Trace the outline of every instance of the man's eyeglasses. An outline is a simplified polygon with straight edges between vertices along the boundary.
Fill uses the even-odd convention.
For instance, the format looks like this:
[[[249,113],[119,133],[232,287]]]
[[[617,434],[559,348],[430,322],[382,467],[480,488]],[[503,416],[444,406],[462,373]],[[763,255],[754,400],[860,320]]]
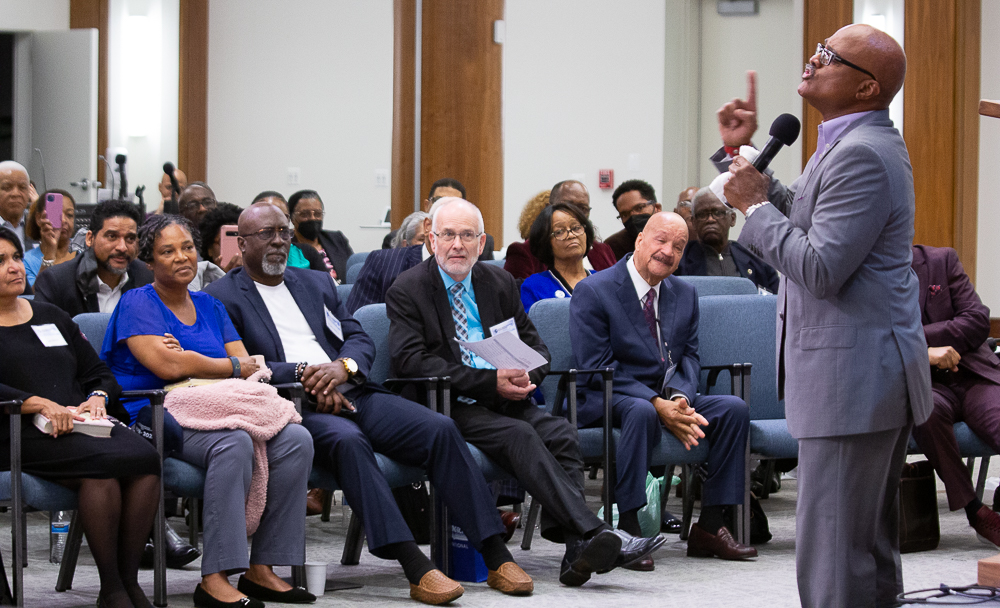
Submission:
[[[821,65],[829,66],[831,62],[837,62],[861,72],[867,75],[877,82],[879,82],[873,73],[847,60],[840,56],[834,51],[822,43],[818,43],[815,54],[819,57]]]
[[[569,228],[562,228],[555,230],[550,233],[552,237],[558,240],[565,240],[569,238],[576,237],[583,233],[585,229],[582,225],[577,224]]]
[[[648,211],[651,212],[657,201],[644,201],[643,203],[635,204],[632,208],[617,215],[616,219],[628,218],[632,215],[644,213]]]
[[[285,242],[290,242],[294,232],[292,229],[285,227],[281,228],[271,227],[267,227],[252,233],[240,234],[239,236],[246,238],[255,237],[263,241],[268,242],[274,239],[275,235],[277,235]]]
[[[694,218],[699,221],[704,221],[711,217],[715,218],[718,221],[722,221],[729,215],[730,211],[723,209],[715,209],[713,210],[701,210],[694,214]]]
[[[435,236],[443,243],[447,244],[452,242],[459,237],[464,244],[470,244],[476,241],[483,233],[477,233],[470,231],[464,231],[460,233],[456,233],[452,231],[445,231],[441,232],[434,232]]]

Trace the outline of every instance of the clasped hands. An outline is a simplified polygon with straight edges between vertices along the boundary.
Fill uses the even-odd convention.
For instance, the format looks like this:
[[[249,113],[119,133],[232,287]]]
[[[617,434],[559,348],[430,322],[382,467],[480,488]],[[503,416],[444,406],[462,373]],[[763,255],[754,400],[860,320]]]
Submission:
[[[670,400],[659,397],[653,397],[652,402],[661,421],[668,430],[683,443],[687,451],[698,444],[698,440],[706,436],[701,427],[708,427],[708,422],[702,415],[697,413],[688,403],[685,397],[681,396],[674,400]]]
[[[306,392],[314,396],[316,403],[316,411],[320,413],[331,413],[335,415],[344,410],[354,412],[355,408],[347,398],[337,390],[338,386],[348,381],[348,375],[343,361],[339,359],[328,363],[307,366],[303,372],[301,381]]]

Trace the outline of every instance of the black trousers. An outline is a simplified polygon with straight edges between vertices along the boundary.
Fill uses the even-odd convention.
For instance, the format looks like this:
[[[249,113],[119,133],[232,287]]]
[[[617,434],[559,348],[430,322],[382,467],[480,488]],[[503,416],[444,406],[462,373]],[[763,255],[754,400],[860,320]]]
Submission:
[[[529,402],[506,402],[496,411],[479,405],[455,404],[452,411],[452,417],[465,439],[495,460],[498,465],[513,475],[530,494],[543,506],[540,528],[543,537],[554,542],[564,542],[566,533],[581,536],[602,526],[604,522],[587,507],[584,494],[584,467],[580,453],[577,431],[565,418],[552,416]]]
[[[451,518],[465,533],[475,548],[480,549],[483,539],[502,533],[504,529],[495,506],[495,500],[453,421],[418,404],[393,394],[374,391],[366,391],[353,402],[358,411],[350,418],[303,410],[303,424],[314,437],[315,462],[332,470],[351,507],[362,516],[370,552],[379,557],[386,557],[381,550],[385,545],[414,540],[379,469],[373,452],[378,452],[401,463],[425,468],[429,479],[448,508]]]

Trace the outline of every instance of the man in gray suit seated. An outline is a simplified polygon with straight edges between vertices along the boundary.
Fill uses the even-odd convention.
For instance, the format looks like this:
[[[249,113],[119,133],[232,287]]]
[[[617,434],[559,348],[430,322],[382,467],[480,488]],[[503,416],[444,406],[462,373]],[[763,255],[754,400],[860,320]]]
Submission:
[[[889,118],[888,105],[903,84],[907,59],[901,47],[888,35],[865,24],[842,28],[818,47],[806,66],[797,92],[822,115],[817,150],[798,179],[787,187],[759,173],[744,157],[733,157],[725,197],[747,217],[738,241],[782,274],[778,298],[779,384],[783,384],[789,430],[799,441],[796,559],[799,594],[803,607],[845,607],[896,606],[896,595],[903,591],[898,544],[898,486],[911,428],[927,419],[932,409],[930,367],[918,301],[918,279],[910,267],[915,211],[912,172],[905,143]],[[756,128],[755,79],[751,72],[748,99],[729,102],[717,114],[726,151],[713,159],[720,162],[736,147],[749,143]]]

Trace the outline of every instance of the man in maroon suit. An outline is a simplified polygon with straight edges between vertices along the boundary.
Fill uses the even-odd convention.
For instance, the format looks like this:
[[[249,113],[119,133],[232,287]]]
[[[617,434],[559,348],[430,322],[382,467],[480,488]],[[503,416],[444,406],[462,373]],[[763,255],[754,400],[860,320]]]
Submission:
[[[535,273],[546,271],[546,266],[531,253],[529,243],[525,241],[512,243],[507,247],[504,269],[520,281]],[[549,204],[562,202],[577,205],[588,219],[591,211],[589,192],[581,182],[573,180],[569,180],[556,183],[551,190]],[[616,263],[616,259],[610,247],[603,242],[595,241],[587,255],[588,260],[595,272],[611,267]]]
[[[912,266],[919,280],[921,314],[932,369],[933,411],[927,422],[913,429],[914,438],[945,484],[950,510],[964,508],[971,526],[984,537],[1000,547],[1000,516],[981,503],[975,493],[969,472],[961,459],[953,428],[954,422],[965,421],[972,431],[995,451],[1000,451],[1000,361],[985,343],[989,333],[989,310],[980,300],[962,266],[954,249],[915,245]]]

